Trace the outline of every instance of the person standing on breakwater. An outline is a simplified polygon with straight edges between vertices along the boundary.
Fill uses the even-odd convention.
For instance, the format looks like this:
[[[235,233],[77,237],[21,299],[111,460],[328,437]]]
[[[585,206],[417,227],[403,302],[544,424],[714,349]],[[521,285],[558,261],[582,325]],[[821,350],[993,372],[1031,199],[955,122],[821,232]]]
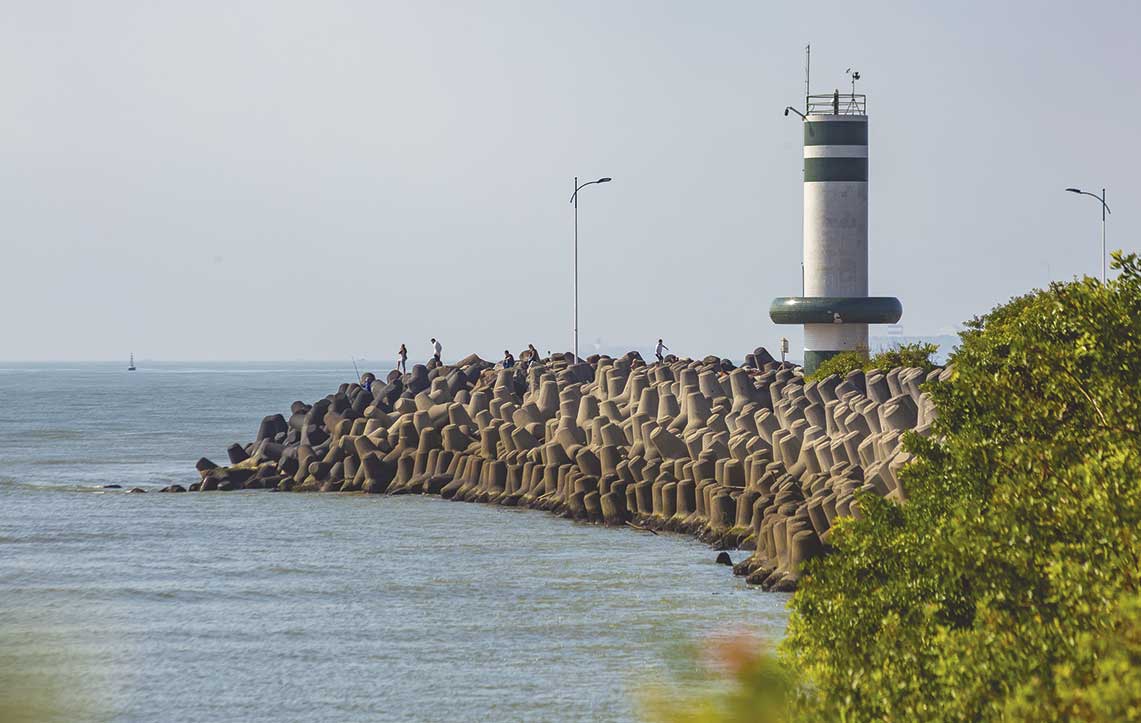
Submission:
[[[431,340],[433,351],[433,359],[437,364],[441,364],[442,346],[440,342],[436,338],[432,338]]]
[[[504,350],[504,358],[502,362],[503,368],[506,369],[514,367],[515,363],[515,359],[509,350]]]
[[[405,343],[401,343],[398,353],[398,362],[397,367],[401,372],[402,374],[407,373],[406,365],[408,353]]]
[[[658,362],[660,363],[664,361],[663,351],[667,351],[670,349],[664,345],[663,339],[659,338],[656,346],[655,353]]]

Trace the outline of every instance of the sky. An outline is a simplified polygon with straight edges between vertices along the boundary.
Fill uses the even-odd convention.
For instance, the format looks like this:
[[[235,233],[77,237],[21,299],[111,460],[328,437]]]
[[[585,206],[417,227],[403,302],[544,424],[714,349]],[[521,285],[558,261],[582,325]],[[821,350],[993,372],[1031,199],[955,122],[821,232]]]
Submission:
[[[569,349],[572,343],[573,177],[615,179],[583,190],[579,207],[580,349],[650,347],[660,336],[679,355],[740,357],[758,345],[776,351],[782,334],[801,347],[800,328],[774,326],[767,316],[771,298],[800,293],[802,130],[782,108],[804,102],[804,46],[811,42],[813,92],[847,90],[846,67],[860,70],[870,121],[870,293],[900,297],[907,336],[953,333],[962,322],[1049,280],[1100,274],[1100,204],[1063,188],[1108,189],[1110,248],[1137,250],[1141,99],[1141,3],[1005,2],[637,2],[618,0],[480,2],[68,2],[0,0],[0,360],[195,360],[390,359],[401,342],[422,359],[435,335],[452,358],[474,351],[494,360],[507,348]]]

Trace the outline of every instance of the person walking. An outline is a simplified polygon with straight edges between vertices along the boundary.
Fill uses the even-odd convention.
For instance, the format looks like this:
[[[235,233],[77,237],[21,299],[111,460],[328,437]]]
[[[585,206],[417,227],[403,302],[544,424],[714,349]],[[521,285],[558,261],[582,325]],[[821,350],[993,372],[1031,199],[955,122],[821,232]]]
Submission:
[[[664,344],[663,339],[659,338],[656,346],[655,353],[658,362],[660,363],[664,361],[663,351],[669,351],[669,348]]]
[[[515,363],[515,359],[509,350],[504,350],[504,358],[502,364],[504,369],[508,369],[514,367]]]
[[[442,346],[440,342],[436,338],[432,338],[431,340],[433,352],[433,359],[437,364],[441,364]]]
[[[398,368],[401,372],[403,374],[407,373],[406,362],[407,362],[408,352],[405,344],[401,343],[398,353]]]

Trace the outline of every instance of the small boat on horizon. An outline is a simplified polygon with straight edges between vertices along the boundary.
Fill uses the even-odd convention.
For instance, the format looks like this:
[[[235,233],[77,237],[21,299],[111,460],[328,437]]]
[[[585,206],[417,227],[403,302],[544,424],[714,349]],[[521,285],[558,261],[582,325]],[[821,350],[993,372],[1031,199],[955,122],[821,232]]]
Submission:
[[[130,359],[129,366],[127,370],[130,371],[134,371],[137,369],[136,368],[133,357],[133,353],[130,354]]]

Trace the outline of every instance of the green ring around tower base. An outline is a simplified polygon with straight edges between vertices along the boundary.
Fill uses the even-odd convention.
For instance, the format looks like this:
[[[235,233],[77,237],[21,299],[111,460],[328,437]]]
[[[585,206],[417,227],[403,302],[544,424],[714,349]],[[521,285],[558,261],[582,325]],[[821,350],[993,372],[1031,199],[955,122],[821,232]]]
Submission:
[[[769,311],[770,319],[777,324],[820,324],[843,323],[893,324],[901,318],[903,309],[900,301],[893,297],[779,297],[773,300]]]

